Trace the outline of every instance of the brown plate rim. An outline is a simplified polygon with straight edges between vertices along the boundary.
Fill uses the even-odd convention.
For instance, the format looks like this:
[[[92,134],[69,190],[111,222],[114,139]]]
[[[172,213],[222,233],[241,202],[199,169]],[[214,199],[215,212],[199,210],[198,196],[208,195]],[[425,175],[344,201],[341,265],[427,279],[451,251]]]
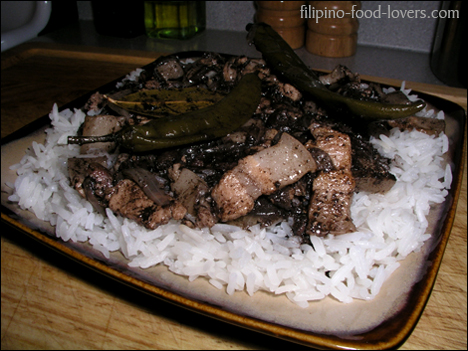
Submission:
[[[82,264],[87,267],[113,278],[120,282],[142,291],[163,300],[222,321],[263,333],[289,341],[311,347],[342,349],[390,349],[395,348],[404,343],[415,327],[426,305],[431,293],[451,231],[455,216],[459,194],[461,189],[463,171],[466,155],[466,117],[464,109],[460,106],[450,101],[431,95],[415,91],[420,96],[444,111],[457,111],[457,121],[462,125],[454,159],[456,167],[448,199],[451,203],[440,228],[441,235],[440,240],[427,259],[433,263],[422,279],[414,285],[404,308],[394,316],[370,331],[351,337],[345,337],[307,332],[240,315],[223,309],[222,306],[215,306],[199,301],[185,297],[173,292],[159,287],[124,273],[100,260],[95,259],[75,250],[60,239],[52,237],[36,229],[19,218],[2,204],[1,209],[1,217],[3,222],[49,247]],[[2,146],[35,131],[49,123],[49,117],[46,115],[0,140]],[[94,91],[107,91],[115,87],[115,83],[123,79],[123,76],[61,107],[60,110],[83,105]],[[196,57],[203,53],[197,52],[184,52],[175,54],[179,57]],[[144,67],[149,67],[156,64],[160,59]],[[407,317],[402,319],[402,312]]]

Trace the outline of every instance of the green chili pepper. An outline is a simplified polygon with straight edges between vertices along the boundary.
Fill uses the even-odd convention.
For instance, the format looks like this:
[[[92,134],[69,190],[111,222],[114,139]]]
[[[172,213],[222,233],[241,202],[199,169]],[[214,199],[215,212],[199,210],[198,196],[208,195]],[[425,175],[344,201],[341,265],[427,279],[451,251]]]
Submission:
[[[79,144],[114,141],[119,143],[125,148],[137,152],[142,152],[183,145],[196,142],[215,139],[227,135],[243,125],[251,118],[260,103],[261,95],[261,81],[256,74],[252,73],[244,76],[226,97],[209,107],[186,113],[161,119],[155,119],[143,125],[129,126],[116,133],[103,136],[73,136],[68,138],[68,144]]]
[[[421,100],[415,101],[408,104],[389,104],[370,101],[358,100],[338,94],[327,89],[319,80],[316,74],[306,66],[298,56],[279,34],[268,25],[264,23],[247,24],[248,38],[262,54],[267,64],[291,83],[296,86],[299,90],[308,94],[332,108],[345,109],[358,116],[368,119],[376,120],[381,119],[394,119],[403,118],[412,115],[421,110],[425,107],[425,102]]]

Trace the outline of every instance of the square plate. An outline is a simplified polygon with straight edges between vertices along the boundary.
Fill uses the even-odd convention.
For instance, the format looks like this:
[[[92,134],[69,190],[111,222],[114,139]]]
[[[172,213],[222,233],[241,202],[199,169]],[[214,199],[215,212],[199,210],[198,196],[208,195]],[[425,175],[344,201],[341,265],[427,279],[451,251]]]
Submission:
[[[284,296],[274,296],[265,292],[258,292],[251,298],[244,292],[237,292],[230,296],[210,285],[206,280],[198,279],[193,282],[172,273],[163,265],[144,270],[127,266],[127,260],[119,253],[113,253],[108,260],[86,243],[65,242],[55,237],[52,226],[36,219],[30,212],[22,211],[8,200],[3,183],[14,181],[16,174],[8,168],[19,161],[33,141],[42,142],[44,138],[44,131],[49,125],[49,117],[45,116],[2,140],[2,219],[17,229],[72,258],[100,272],[154,296],[206,315],[256,331],[313,347],[338,348],[381,349],[395,348],[403,342],[415,326],[430,295],[451,230],[463,173],[464,149],[465,112],[461,107],[447,100],[415,92],[430,104],[444,111],[446,115],[446,131],[450,146],[448,161],[452,168],[453,178],[452,187],[444,203],[433,208],[429,217],[430,226],[427,231],[433,235],[420,252],[411,254],[385,283],[379,295],[372,301],[355,301],[350,304],[342,304],[330,298],[312,303],[309,308],[303,309],[293,304]],[[60,109],[82,107],[94,91],[66,105]],[[104,93],[112,90],[119,79],[95,90]],[[183,53],[185,57],[196,56],[196,53]]]

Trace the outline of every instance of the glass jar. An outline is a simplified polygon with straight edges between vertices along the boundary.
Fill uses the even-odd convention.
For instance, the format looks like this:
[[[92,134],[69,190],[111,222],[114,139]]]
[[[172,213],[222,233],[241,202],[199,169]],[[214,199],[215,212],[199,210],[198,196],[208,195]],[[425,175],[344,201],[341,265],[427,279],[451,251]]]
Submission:
[[[206,5],[205,1],[145,1],[145,23],[146,33],[148,37],[162,39],[188,39],[201,32],[206,28]]]

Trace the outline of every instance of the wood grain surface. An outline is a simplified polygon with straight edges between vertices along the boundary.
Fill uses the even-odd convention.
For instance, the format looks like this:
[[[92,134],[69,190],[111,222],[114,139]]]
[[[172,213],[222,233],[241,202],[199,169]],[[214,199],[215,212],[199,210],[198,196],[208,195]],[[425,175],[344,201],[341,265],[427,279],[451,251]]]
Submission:
[[[223,323],[159,300],[114,281],[44,246],[8,227],[1,229],[1,349],[284,349],[291,346],[303,348],[278,339]],[[2,55],[1,98],[1,133],[2,137],[49,112],[53,103],[64,104],[155,59],[158,55],[154,53],[122,50],[56,46],[52,44],[24,44]],[[465,166],[463,182],[454,225],[431,297],[414,331],[401,348],[409,350],[434,349],[456,349],[463,350],[467,348],[467,191]],[[467,90],[413,83],[407,83],[408,87],[443,97],[467,107]],[[379,79],[383,83],[400,84],[394,80]]]

